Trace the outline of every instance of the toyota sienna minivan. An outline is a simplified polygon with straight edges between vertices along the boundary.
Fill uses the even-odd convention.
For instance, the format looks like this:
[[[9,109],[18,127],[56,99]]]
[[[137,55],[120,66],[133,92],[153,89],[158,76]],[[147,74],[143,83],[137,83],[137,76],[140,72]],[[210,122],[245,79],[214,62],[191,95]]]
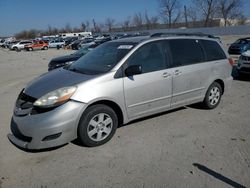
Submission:
[[[136,119],[194,103],[202,102],[207,109],[212,109],[218,106],[222,96],[228,89],[232,80],[231,74],[233,62],[221,46],[218,40],[202,35],[166,35],[165,34],[121,39],[105,43],[93,50],[72,64],[63,68],[57,69],[43,75],[30,82],[21,92],[17,98],[11,123],[11,130],[12,134],[8,134],[9,140],[19,147],[29,149],[43,149],[63,145],[78,138],[82,145],[90,147],[102,145],[112,138],[118,126]]]

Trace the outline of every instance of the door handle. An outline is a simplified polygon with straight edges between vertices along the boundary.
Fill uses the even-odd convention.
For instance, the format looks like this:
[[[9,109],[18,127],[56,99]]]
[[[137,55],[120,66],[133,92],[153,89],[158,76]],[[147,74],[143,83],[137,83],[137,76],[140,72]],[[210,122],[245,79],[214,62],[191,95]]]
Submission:
[[[162,75],[163,78],[167,78],[171,76],[171,74],[167,72],[164,72]]]
[[[174,73],[175,76],[178,76],[182,74],[183,73],[179,70],[175,70]]]

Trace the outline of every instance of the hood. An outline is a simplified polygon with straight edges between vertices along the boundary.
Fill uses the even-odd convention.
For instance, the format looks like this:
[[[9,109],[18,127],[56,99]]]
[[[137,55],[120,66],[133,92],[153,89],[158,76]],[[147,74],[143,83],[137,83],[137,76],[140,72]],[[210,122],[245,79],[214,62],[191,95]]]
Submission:
[[[49,64],[51,65],[55,65],[59,63],[63,63],[71,61],[75,61],[79,59],[81,56],[77,54],[70,54],[72,55],[68,55],[57,57],[52,59]]]
[[[80,83],[94,78],[98,76],[96,75],[88,75],[77,73],[61,68],[44,74],[30,82],[25,89],[25,94],[26,94],[37,99],[50,92],[63,87],[72,86],[76,85]]]

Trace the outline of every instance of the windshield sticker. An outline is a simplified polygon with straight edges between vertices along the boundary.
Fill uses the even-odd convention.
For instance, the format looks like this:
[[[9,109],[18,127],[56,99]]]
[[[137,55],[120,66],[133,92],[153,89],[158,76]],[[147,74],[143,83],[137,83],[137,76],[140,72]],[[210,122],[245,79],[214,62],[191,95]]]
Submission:
[[[134,46],[132,45],[121,45],[117,48],[120,49],[130,49]]]

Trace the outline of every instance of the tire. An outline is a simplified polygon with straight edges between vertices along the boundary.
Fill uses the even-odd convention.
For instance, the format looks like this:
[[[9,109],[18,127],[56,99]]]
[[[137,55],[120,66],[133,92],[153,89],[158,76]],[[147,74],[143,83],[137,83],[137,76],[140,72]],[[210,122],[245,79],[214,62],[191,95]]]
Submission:
[[[206,93],[205,100],[204,98],[203,104],[206,109],[212,109],[216,108],[219,104],[221,99],[222,93],[222,88],[220,84],[216,82],[215,82],[211,84]]]
[[[17,47],[14,47],[13,50],[15,51],[19,51]]]
[[[27,49],[29,49],[29,51],[33,51],[33,48],[31,47]]]
[[[118,119],[116,114],[113,109],[105,105],[99,104],[91,106],[90,107],[86,109],[81,118],[78,127],[78,138],[82,145],[89,147],[94,147],[102,145],[109,141],[114,135],[116,131],[118,124]]]
[[[45,46],[44,45],[43,50],[48,50],[48,48],[49,47]]]

